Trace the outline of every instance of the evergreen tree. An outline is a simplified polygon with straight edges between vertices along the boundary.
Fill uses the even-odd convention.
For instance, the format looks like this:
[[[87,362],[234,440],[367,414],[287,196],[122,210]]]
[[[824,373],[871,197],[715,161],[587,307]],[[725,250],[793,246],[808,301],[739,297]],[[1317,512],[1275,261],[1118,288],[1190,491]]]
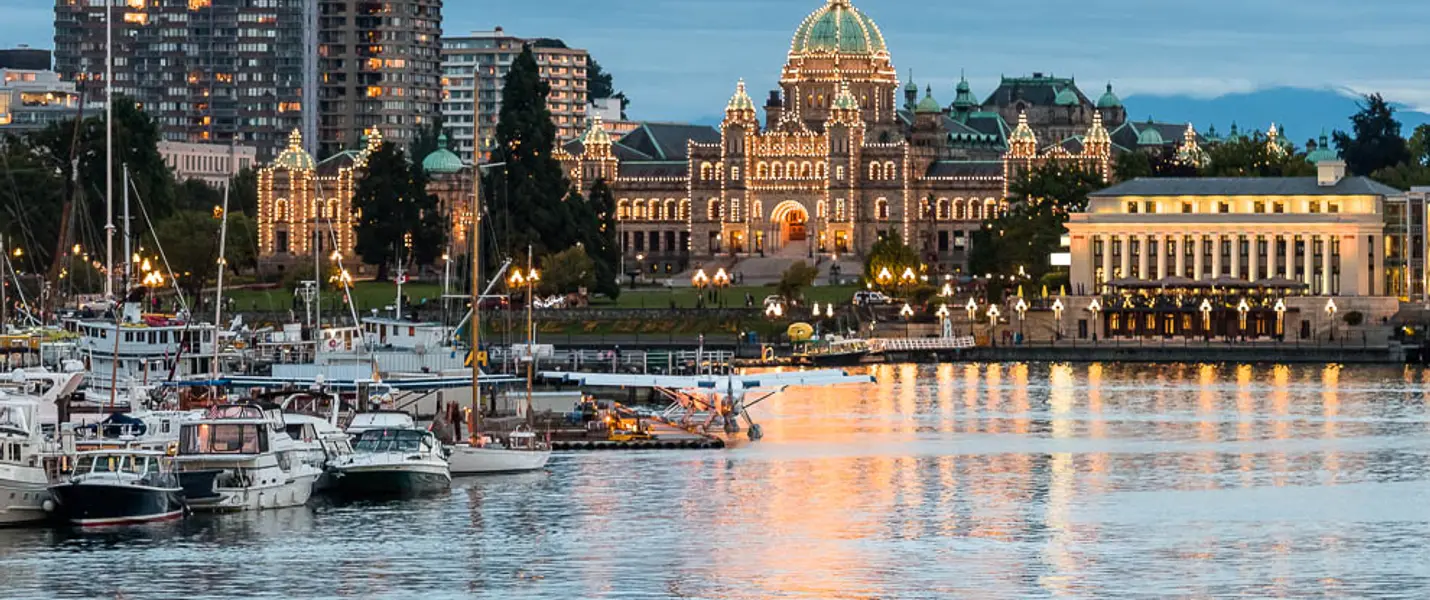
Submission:
[[[595,276],[593,292],[615,299],[620,295],[619,281],[620,275],[621,249],[617,238],[616,203],[609,186],[604,179],[598,179],[592,186],[589,197],[583,204],[585,218],[577,224],[583,233],[582,241],[595,265]]]
[[[385,142],[369,156],[354,194],[353,205],[358,213],[355,250],[365,264],[376,266],[378,281],[387,280],[391,265],[398,261],[414,260],[422,265],[434,261],[444,241],[444,234],[435,197],[427,193],[425,177],[419,165],[410,164],[403,151],[390,142]],[[409,235],[412,243],[410,256],[405,248]]]
[[[1334,132],[1334,141],[1352,175],[1369,175],[1380,169],[1396,166],[1411,159],[1406,140],[1401,137],[1401,125],[1394,117],[1394,110],[1378,93],[1365,96],[1365,102],[1360,105],[1360,111],[1351,117],[1353,127],[1351,133],[1340,131]]]
[[[509,256],[524,253],[527,246],[531,245],[539,256],[570,247],[578,240],[570,209],[564,201],[569,185],[554,152],[556,145],[556,132],[547,104],[549,85],[540,76],[536,60],[528,44],[514,61],[506,77],[496,134],[497,145],[492,161],[505,163],[504,168],[492,171],[491,188],[504,190],[505,200],[500,203],[502,244]]]
[[[1289,150],[1279,153],[1272,152],[1268,146],[1268,138],[1259,133],[1215,144],[1208,150],[1209,162],[1199,173],[1205,177],[1284,177],[1315,176],[1316,167],[1307,161],[1305,155]]]
[[[1017,274],[1020,267],[1034,281],[1050,271],[1049,256],[1060,248],[1069,213],[1085,211],[1088,203],[1088,195],[1106,185],[1100,175],[1073,165],[1053,161],[1022,173],[1009,188],[1014,203],[1004,213],[985,220],[983,228],[973,234],[970,267],[974,273],[995,274]]]
[[[592,100],[608,98],[612,97],[615,93],[613,85],[613,76],[609,73],[604,71],[600,64],[594,58],[589,61],[587,72],[588,84],[588,97]]]

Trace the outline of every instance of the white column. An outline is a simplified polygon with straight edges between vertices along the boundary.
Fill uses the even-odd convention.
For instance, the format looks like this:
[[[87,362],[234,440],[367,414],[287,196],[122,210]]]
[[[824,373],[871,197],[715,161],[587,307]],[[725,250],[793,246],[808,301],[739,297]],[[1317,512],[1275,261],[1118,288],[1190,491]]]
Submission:
[[[1158,278],[1165,278],[1168,276],[1167,271],[1167,260],[1168,238],[1163,235],[1158,235],[1157,262],[1157,272]]]
[[[1212,257],[1211,274],[1210,280],[1220,277],[1222,273],[1222,235],[1218,233],[1210,235],[1213,249]]]
[[[1131,243],[1131,237],[1127,235],[1119,236],[1119,243],[1121,248],[1120,263],[1120,277],[1130,277]]]
[[[1287,243],[1285,253],[1285,277],[1293,281],[1297,280],[1295,265],[1296,265],[1295,246],[1295,235],[1289,234],[1285,238]]]
[[[1204,249],[1203,236],[1199,234],[1194,234],[1192,239],[1194,254],[1193,269],[1193,279],[1199,281],[1204,278]]]
[[[1332,271],[1331,249],[1332,239],[1332,235],[1322,235],[1320,237],[1322,244],[1322,268],[1321,272],[1322,284],[1322,293],[1327,296],[1332,295],[1332,279],[1331,275]]]
[[[1278,262],[1277,248],[1276,244],[1279,236],[1273,234],[1268,237],[1267,262],[1267,279],[1280,277]]]
[[[1231,237],[1231,278],[1242,279],[1240,249],[1242,241],[1242,237],[1241,233],[1233,233]]]
[[[1249,266],[1247,278],[1248,281],[1254,281],[1258,279],[1259,259],[1258,253],[1259,243],[1259,235],[1253,233],[1249,237]]]
[[[1311,287],[1315,278],[1313,249],[1316,236],[1308,234],[1305,237],[1305,243],[1303,253],[1303,257],[1305,268],[1304,283]]]
[[[1154,278],[1149,275],[1149,271],[1150,254],[1152,236],[1142,235],[1139,241],[1140,245],[1138,257],[1138,269],[1139,277],[1144,280],[1150,280]]]
[[[1177,277],[1185,277],[1186,270],[1185,259],[1185,251],[1186,239],[1184,234],[1178,234],[1174,239],[1175,256],[1174,257],[1176,272]]]

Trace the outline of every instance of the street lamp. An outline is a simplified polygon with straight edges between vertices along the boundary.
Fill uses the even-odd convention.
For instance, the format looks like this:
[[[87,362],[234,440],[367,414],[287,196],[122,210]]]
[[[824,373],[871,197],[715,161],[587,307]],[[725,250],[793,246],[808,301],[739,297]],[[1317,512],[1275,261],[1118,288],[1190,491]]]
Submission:
[[[776,302],[771,304],[766,307],[765,312],[766,317],[770,320],[771,325],[770,334],[770,341],[773,342],[776,334],[776,321],[782,317],[784,311],[782,305]]]
[[[909,337],[909,323],[914,313],[914,311],[909,303],[905,303],[899,312],[900,316],[905,320],[905,338]]]
[[[1098,298],[1093,298],[1088,307],[1088,309],[1091,314],[1093,330],[1093,339],[1095,343],[1098,339],[1097,330],[1097,324],[1098,318],[1102,309],[1102,306]]]
[[[638,264],[638,268],[640,272],[639,278],[645,277],[644,264],[645,255],[643,253],[639,253],[636,257]]]
[[[712,279],[712,284],[716,290],[719,290],[721,307],[723,307],[723,289],[729,286],[731,282],[730,277],[722,266],[716,272]]]
[[[1275,304],[1274,309],[1277,315],[1276,334],[1278,337],[1284,341],[1284,316],[1287,309],[1283,299],[1278,298]]]
[[[954,296],[954,291],[951,283],[946,282],[942,287],[941,291],[939,295],[946,298]]]
[[[1329,298],[1325,307],[1325,312],[1327,313],[1331,328],[1330,333],[1330,341],[1334,341],[1335,337],[1336,327],[1335,316],[1338,310],[1333,298]]]
[[[970,325],[970,335],[973,335],[973,329],[976,319],[977,304],[975,298],[971,297],[965,307]]]
[[[709,285],[710,281],[708,276],[703,269],[698,269],[696,273],[692,277],[692,284],[697,290],[702,290]]]
[[[1203,317],[1204,338],[1210,339],[1211,331],[1211,314],[1213,309],[1208,299],[1204,298],[1199,309]]]
[[[1019,297],[1014,308],[1018,315],[1019,323],[1019,333],[1020,343],[1024,336],[1024,325],[1026,313],[1028,309],[1028,305],[1023,297]]]
[[[901,284],[910,285],[917,283],[918,279],[912,267],[907,267],[900,277]]]
[[[1057,323],[1056,337],[1060,339],[1063,334],[1063,314],[1065,307],[1060,297],[1055,300],[1052,307]]]
[[[994,338],[1000,313],[996,303],[990,303],[987,313],[990,323],[990,345],[996,346],[996,342]]]
[[[946,338],[951,337],[951,329],[949,326],[949,319],[950,313],[947,303],[940,304],[940,306],[935,315],[940,319],[940,336]]]
[[[880,286],[888,286],[893,280],[893,275],[887,266],[881,268],[875,279]]]
[[[1239,332],[1244,339],[1247,325],[1247,319],[1250,308],[1245,298],[1242,298],[1239,303],[1236,310],[1237,310],[1239,319]]]

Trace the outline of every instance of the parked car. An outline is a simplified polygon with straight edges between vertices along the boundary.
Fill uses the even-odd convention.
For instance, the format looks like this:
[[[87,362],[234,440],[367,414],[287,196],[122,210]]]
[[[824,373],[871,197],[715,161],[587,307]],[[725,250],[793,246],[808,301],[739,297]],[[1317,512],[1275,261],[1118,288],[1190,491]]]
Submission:
[[[860,306],[868,306],[885,305],[893,302],[889,297],[880,292],[868,290],[862,290],[855,293],[852,299],[852,304]]]
[[[485,295],[480,298],[479,303],[481,310],[503,310],[510,307],[510,300],[508,296],[502,295]]]

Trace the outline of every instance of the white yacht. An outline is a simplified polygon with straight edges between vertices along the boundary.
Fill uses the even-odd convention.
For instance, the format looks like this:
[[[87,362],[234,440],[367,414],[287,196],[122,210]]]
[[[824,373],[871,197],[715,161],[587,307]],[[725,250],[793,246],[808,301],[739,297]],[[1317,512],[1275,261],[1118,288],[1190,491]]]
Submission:
[[[61,395],[73,392],[82,377],[80,373],[57,374],[46,371],[14,371],[0,391],[0,526],[42,521],[47,518],[45,507],[50,500],[45,458],[57,455],[58,449],[45,435],[45,425],[53,427],[57,418],[55,400]]]
[[[351,456],[353,452],[351,437],[337,426],[341,401],[338,397],[302,393],[290,396],[281,403],[286,432],[301,448],[300,453],[303,461],[323,472],[316,485],[318,491],[329,489],[332,483],[331,473],[335,462]]]
[[[187,499],[193,510],[212,511],[240,511],[302,506],[310,499],[322,470],[305,460],[308,450],[287,433],[282,413],[277,406],[262,407],[254,404],[227,404],[213,407],[200,419],[182,424],[176,460]]]
[[[334,487],[338,494],[350,499],[378,497],[409,497],[442,492],[450,489],[451,476],[449,466],[440,443],[430,431],[412,428],[372,428],[362,432],[354,440],[354,454],[334,462]]]
[[[450,448],[449,461],[453,475],[474,475],[508,473],[537,470],[545,467],[551,455],[549,445],[538,439],[535,434],[524,427],[511,433],[503,440],[495,439],[488,435],[483,435],[469,442],[455,445]]]
[[[180,315],[142,314],[139,302],[126,302],[123,307],[122,323],[117,324],[112,320],[78,320],[67,323],[66,327],[78,334],[77,350],[87,365],[89,373],[83,403],[93,408],[127,408],[139,394],[135,389],[172,379],[182,379],[192,375],[210,373],[217,328],[210,324],[192,322]]]

